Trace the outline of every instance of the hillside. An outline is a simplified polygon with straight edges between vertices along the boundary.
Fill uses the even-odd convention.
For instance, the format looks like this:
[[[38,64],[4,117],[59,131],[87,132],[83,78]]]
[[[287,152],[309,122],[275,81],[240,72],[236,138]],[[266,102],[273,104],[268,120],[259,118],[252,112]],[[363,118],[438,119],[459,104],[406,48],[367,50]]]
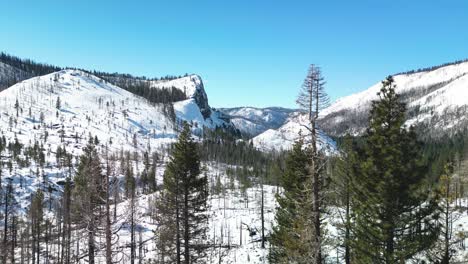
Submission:
[[[457,63],[425,69],[421,71],[412,71],[393,76],[396,86],[396,92],[401,94],[403,101],[407,103],[408,111],[406,125],[414,125],[423,131],[429,137],[435,138],[458,131],[464,131],[468,126],[467,112],[468,100],[468,62],[462,61]],[[362,133],[367,123],[368,113],[372,100],[377,99],[377,93],[381,87],[380,82],[363,91],[339,99],[320,114],[320,126],[327,133],[334,136],[342,136],[347,133],[358,135]]]
[[[155,192],[163,182],[163,174],[167,163],[170,146],[176,139],[180,122],[184,120],[191,122],[194,135],[201,134],[203,128],[227,127],[231,126],[220,112],[212,110],[209,117],[205,119],[197,102],[197,94],[205,94],[199,76],[188,76],[181,80],[171,80],[170,87],[186,87],[187,98],[174,103],[172,109],[166,104],[155,104],[89,73],[78,70],[63,70],[47,75],[36,77],[19,82],[0,93],[0,193],[4,193],[11,184],[13,192],[10,204],[14,207],[15,217],[26,217],[29,211],[31,199],[38,190],[45,192],[45,216],[51,224],[56,225],[55,210],[59,206],[67,177],[73,178],[79,163],[79,157],[90,139],[94,141],[102,158],[111,159],[114,191],[124,193],[125,167],[130,166],[135,173],[139,186],[148,181],[142,177],[150,164],[155,174],[153,192],[144,191],[148,187],[139,187],[136,213],[138,219],[137,226],[145,254],[138,257],[156,261],[158,256],[153,239],[158,226],[154,221],[154,202],[159,194]],[[227,176],[226,170],[236,167],[232,165],[206,162],[204,173],[209,177],[210,189],[210,224],[209,239],[218,245],[210,251],[210,262],[215,263],[221,257],[225,258],[225,263],[236,263],[240,260],[261,263],[267,252],[258,247],[258,234],[249,234],[248,228],[259,229],[259,215],[258,202],[260,189],[256,186],[241,189],[239,181],[233,176]],[[116,212],[111,225],[116,239],[113,245],[116,258],[128,263],[129,250],[126,246],[130,239],[127,219],[128,201],[119,195],[111,209]],[[73,249],[72,255],[79,257],[86,254],[85,242],[80,240],[86,230],[76,229],[71,238],[74,244],[80,245],[79,249]],[[268,202],[266,216],[268,221],[266,228],[270,229],[275,204],[273,198],[275,186],[265,186]],[[41,243],[41,251],[49,253],[52,260],[57,253],[53,248],[48,249],[46,243]],[[103,260],[105,255],[103,250],[97,250],[96,259]],[[155,83],[153,89],[163,89],[166,82]],[[84,264],[84,260],[73,261]],[[26,228],[20,225],[19,230]],[[223,190],[222,198],[219,191]]]

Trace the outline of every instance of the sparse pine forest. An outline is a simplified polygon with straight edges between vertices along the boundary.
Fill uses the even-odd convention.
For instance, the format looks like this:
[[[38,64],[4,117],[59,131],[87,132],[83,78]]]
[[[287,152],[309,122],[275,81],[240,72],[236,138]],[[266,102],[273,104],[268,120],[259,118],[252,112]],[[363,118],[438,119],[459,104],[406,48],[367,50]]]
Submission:
[[[365,113],[341,110],[330,114],[330,101],[326,91],[326,77],[319,65],[310,65],[297,99],[298,110],[289,112],[284,124],[262,131],[275,135],[267,139],[278,148],[264,149],[261,141],[245,132],[232,117],[209,106],[199,77],[191,75],[150,78],[62,68],[20,59],[1,52],[0,61],[8,74],[0,76],[0,151],[0,263],[62,264],[77,263],[149,263],[314,263],[370,263],[463,263],[468,257],[465,243],[468,238],[468,199],[466,193],[468,174],[468,149],[466,129],[454,129],[447,133],[428,133],[428,124],[408,123],[411,118],[431,111],[407,103],[417,95],[435,91],[466,74],[413,91],[399,92],[397,77],[390,76],[381,82]],[[459,62],[405,73],[409,75],[449,67],[465,62]],[[342,115],[346,117],[343,123],[332,121]],[[241,122],[254,122],[250,115]],[[443,116],[431,119],[438,122]]]

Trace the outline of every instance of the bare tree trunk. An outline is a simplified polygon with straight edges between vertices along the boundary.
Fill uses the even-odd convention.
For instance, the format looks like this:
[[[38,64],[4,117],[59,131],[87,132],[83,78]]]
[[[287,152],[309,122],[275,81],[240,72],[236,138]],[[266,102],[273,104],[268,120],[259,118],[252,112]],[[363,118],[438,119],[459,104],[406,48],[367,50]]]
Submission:
[[[94,224],[94,219],[91,219],[91,220],[88,225],[88,254],[89,264],[94,264],[95,262],[95,250],[94,235],[95,229]],[[91,218],[93,218],[92,213],[91,211]]]
[[[130,205],[131,206],[130,211],[131,209],[130,215],[131,213],[131,220],[130,218],[131,224],[131,264],[134,264],[135,260],[135,254],[136,256],[135,247],[135,227],[134,214],[135,209],[134,190],[132,190]]]
[[[263,182],[264,180],[262,176],[261,185],[261,225],[262,231],[261,229],[262,235],[262,237],[261,248],[265,248],[265,237],[264,230],[265,232],[264,223],[264,187],[263,189],[264,182]]]
[[[181,239],[180,234],[180,221],[179,208],[178,195],[179,197],[178,190],[179,190],[178,183],[178,179],[177,181],[176,188],[177,190],[175,202],[176,206],[176,248],[176,254],[177,264],[181,264],[181,260],[180,249],[181,245],[180,240]]]
[[[108,153],[106,153],[107,162],[106,179],[106,227],[105,231],[106,237],[106,264],[112,264],[112,251],[111,247],[112,239],[111,229],[110,212],[110,202],[109,198],[110,194],[109,191],[110,187],[109,176],[111,168],[110,167]]]
[[[188,220],[189,215],[188,202],[188,185],[187,187],[185,183],[184,185],[184,209],[183,207],[184,213],[184,259],[185,264],[189,264],[190,262],[189,239],[190,237],[189,222],[189,218]]]

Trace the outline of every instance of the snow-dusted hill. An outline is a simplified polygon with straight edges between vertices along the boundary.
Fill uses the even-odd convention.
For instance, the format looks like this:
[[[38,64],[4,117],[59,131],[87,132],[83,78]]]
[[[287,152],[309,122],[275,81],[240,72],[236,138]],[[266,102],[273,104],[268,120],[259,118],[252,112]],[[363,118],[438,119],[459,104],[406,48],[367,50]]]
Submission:
[[[266,151],[277,150],[287,150],[291,149],[295,141],[299,139],[300,134],[305,135],[307,134],[306,126],[309,127],[307,121],[307,117],[305,114],[297,113],[287,119],[287,121],[280,127],[276,129],[270,129],[260,134],[252,139],[254,146],[261,150]],[[322,132],[320,132],[319,143],[320,148],[326,148],[332,150],[335,148],[334,142],[326,135]]]
[[[134,136],[139,141],[136,147],[145,148],[148,144],[157,145],[172,142],[176,137],[176,128],[163,105],[151,104],[146,100],[90,74],[79,70],[64,70],[59,72],[22,81],[0,93],[0,121],[2,129],[11,128],[6,133],[7,138],[16,135],[26,140],[41,136],[43,131],[39,128],[44,126],[55,129],[47,136],[51,139],[58,137],[63,130],[64,137],[70,138],[74,137],[85,138],[90,133],[97,136],[103,142],[112,142],[118,148],[135,148]],[[219,112],[210,110],[210,115],[205,118],[195,98],[197,93],[206,95],[202,87],[198,87],[190,95],[188,99],[174,103],[174,110],[177,121],[185,120],[193,124],[194,133],[200,133],[203,127],[212,128],[219,126],[230,126],[229,121]],[[191,84],[202,81],[198,78],[190,80],[185,78],[184,88]],[[171,87],[183,87],[177,86],[176,80],[171,83]],[[15,106],[18,101],[18,116]],[[61,102],[57,109],[57,100]]]
[[[466,128],[468,124],[467,108],[468,104],[468,62],[457,63],[413,73],[395,75],[396,92],[401,94],[403,100],[408,104],[407,125],[417,125],[422,129],[431,128],[430,136],[437,136],[444,133],[449,133]],[[380,82],[367,89],[358,93],[339,99],[321,113],[321,128],[331,135],[342,135],[346,133],[359,134],[363,132],[367,122],[368,112],[372,100],[378,99],[376,94],[382,86]]]
[[[254,137],[270,129],[276,129],[284,125],[288,118],[299,112],[296,110],[278,107],[259,108],[251,107],[237,107],[235,108],[223,108],[219,110],[228,115],[235,127],[241,131],[244,135]]]
[[[161,107],[152,105],[144,99],[82,71],[72,70],[65,70],[40,77],[35,77],[16,84],[0,93],[0,121],[2,133],[8,139],[16,137],[24,142],[45,137],[44,131],[49,131],[47,137],[50,145],[66,141],[72,142],[87,138],[90,133],[99,138],[101,142],[108,143],[110,147],[121,148],[145,148],[147,144],[160,145],[160,143],[171,142],[176,136],[173,123],[169,118],[164,115]],[[78,144],[70,144],[71,151],[79,149]],[[133,137],[137,138],[137,144],[133,141]]]

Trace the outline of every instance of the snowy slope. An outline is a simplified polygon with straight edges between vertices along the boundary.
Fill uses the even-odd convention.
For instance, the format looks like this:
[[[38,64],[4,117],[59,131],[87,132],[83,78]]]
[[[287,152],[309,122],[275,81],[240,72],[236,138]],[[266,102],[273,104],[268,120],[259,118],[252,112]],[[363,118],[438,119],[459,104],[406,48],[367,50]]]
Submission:
[[[8,137],[12,137],[15,133],[25,140],[42,137],[44,129],[38,127],[46,127],[51,129],[48,136],[50,140],[56,140],[62,128],[66,138],[78,137],[85,138],[90,134],[98,136],[102,143],[112,142],[111,147],[120,148],[134,148],[132,140],[134,134],[140,135],[151,143],[156,144],[173,141],[175,135],[172,122],[163,115],[159,107],[151,105],[144,99],[113,85],[109,84],[98,78],[85,72],[74,70],[64,70],[59,72],[26,80],[0,92],[0,121],[3,133]],[[147,142],[142,140],[136,146],[142,148],[146,146]],[[16,100],[19,107],[17,117],[15,107]],[[10,122],[11,118],[15,120],[13,128]],[[58,97],[61,103],[59,108],[57,108]],[[41,124],[41,114],[44,118]]]
[[[467,125],[467,121],[465,115],[468,102],[468,61],[420,72],[395,75],[394,77],[397,93],[401,94],[403,99],[408,105],[408,109],[407,124],[435,128],[439,133],[451,132],[451,129],[461,129]],[[328,133],[332,135],[342,135],[346,133],[357,134],[362,133],[367,121],[367,113],[370,107],[371,101],[377,99],[376,93],[381,89],[381,83],[379,82],[368,89],[358,93],[339,99],[320,114],[321,122],[321,127]]]
[[[189,75],[183,77],[171,80],[156,80],[150,81],[151,87],[156,88],[170,88],[174,87],[184,92],[187,98],[192,98],[198,93],[206,93],[203,89],[203,83],[199,75]]]
[[[270,129],[260,134],[252,139],[253,144],[259,149],[264,151],[279,150],[287,150],[291,149],[295,141],[299,139],[300,134],[305,135],[307,134],[306,126],[308,127],[307,117],[305,114],[297,113],[290,117],[282,126],[277,129]],[[328,136],[321,132],[320,133],[319,141],[318,141],[320,148],[326,148],[332,150],[336,147],[334,143]]]
[[[253,137],[258,135],[270,129],[276,129],[283,125],[289,117],[297,113],[297,110],[290,109],[278,107],[259,108],[251,107],[237,107],[235,108],[223,108],[219,110],[226,114],[230,116],[230,118],[235,127],[241,131],[244,135]]]

